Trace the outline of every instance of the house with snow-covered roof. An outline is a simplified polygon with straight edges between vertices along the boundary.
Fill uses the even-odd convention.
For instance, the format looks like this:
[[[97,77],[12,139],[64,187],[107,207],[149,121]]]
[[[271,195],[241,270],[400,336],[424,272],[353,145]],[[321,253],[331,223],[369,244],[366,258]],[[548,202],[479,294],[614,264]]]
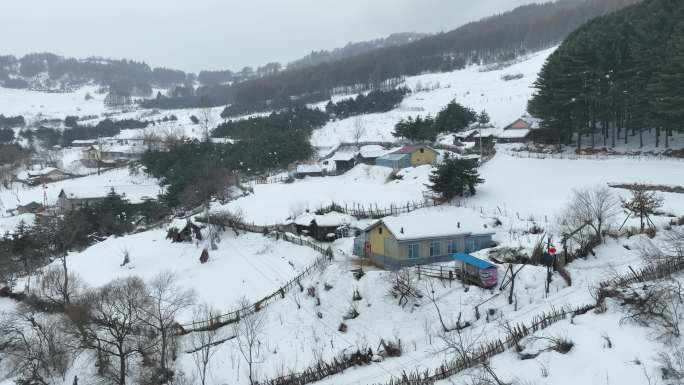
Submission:
[[[426,145],[407,145],[398,150],[380,157],[376,158],[376,165],[392,168],[396,170],[411,167],[415,167],[423,165],[436,165],[439,154],[437,151]]]
[[[86,192],[76,193],[63,189],[59,193],[56,206],[60,211],[65,212],[82,208],[104,201],[107,197],[107,192],[96,193],[92,192],[90,193]]]
[[[332,212],[324,214],[313,214],[308,212],[299,216],[293,221],[296,231],[299,235],[305,235],[310,236],[319,241],[324,242],[330,242],[341,237],[346,236],[351,225],[355,223],[355,219],[349,215],[336,212]]]
[[[377,265],[391,269],[453,260],[453,254],[460,252],[469,253],[492,247],[494,234],[488,221],[475,211],[470,209],[453,207],[441,207],[415,211],[411,213],[382,219],[368,226],[359,237],[355,239],[354,250],[355,255],[369,258]]]

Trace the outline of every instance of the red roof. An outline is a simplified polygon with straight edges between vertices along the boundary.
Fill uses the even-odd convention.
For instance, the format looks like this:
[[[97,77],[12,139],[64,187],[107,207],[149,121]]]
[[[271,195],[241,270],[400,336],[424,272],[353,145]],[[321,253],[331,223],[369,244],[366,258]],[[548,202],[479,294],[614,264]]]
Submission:
[[[511,129],[530,129],[531,127],[531,125],[529,123],[522,119],[519,119],[508,127]]]
[[[411,154],[415,152],[421,148],[427,148],[427,147],[419,145],[407,145],[396,151],[392,153],[395,154]]]

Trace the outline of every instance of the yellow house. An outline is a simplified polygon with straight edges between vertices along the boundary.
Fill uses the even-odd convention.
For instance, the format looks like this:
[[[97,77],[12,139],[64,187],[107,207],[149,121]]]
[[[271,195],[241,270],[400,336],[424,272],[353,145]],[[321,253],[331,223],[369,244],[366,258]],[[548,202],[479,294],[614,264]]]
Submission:
[[[393,269],[408,266],[448,261],[452,260],[454,254],[460,252],[469,253],[491,247],[493,243],[492,236],[494,234],[486,220],[473,210],[453,207],[420,210],[395,217],[387,217],[374,223],[365,229],[363,234],[355,240],[354,251],[356,255],[368,257],[377,265]]]
[[[380,157],[376,159],[376,165],[388,167],[395,169],[401,169],[409,167],[415,167],[423,165],[432,165],[437,164],[438,152],[428,146],[422,145],[408,145],[398,150],[386,155]]]

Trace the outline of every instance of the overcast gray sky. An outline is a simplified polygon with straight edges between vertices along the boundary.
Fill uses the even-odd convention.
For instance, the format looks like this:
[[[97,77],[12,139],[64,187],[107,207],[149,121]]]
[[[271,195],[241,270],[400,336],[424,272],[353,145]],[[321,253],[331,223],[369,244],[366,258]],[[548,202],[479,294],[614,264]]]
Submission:
[[[535,1],[531,0],[0,0],[0,54],[22,55],[31,52],[51,52],[74,57],[99,56],[140,60],[154,66],[163,66],[195,72],[204,69],[238,69],[246,65],[257,66],[272,61],[287,62],[307,54],[312,50],[336,48],[352,41],[361,41],[385,36],[395,32],[434,32],[450,30],[464,23]]]

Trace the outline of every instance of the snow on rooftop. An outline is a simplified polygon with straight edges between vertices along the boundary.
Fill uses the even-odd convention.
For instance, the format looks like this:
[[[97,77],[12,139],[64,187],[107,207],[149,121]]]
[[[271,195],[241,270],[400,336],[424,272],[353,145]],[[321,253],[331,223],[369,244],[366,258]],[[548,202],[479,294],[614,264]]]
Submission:
[[[365,158],[376,158],[384,155],[395,150],[393,149],[386,149],[379,145],[368,145],[361,147],[360,152],[361,156]]]
[[[505,130],[497,136],[498,138],[507,139],[519,139],[524,138],[528,136],[531,130],[529,129],[507,129],[509,130]]]
[[[392,217],[387,217],[381,220],[398,240],[412,240],[428,238],[439,238],[462,234],[491,234],[493,233],[488,220],[484,218],[476,211],[466,208],[450,206],[444,206],[442,207],[430,208],[415,211],[411,213]]]
[[[348,161],[352,160],[356,157],[356,153],[352,152],[348,152],[344,151],[346,152],[336,152],[330,159],[330,160],[335,161]]]
[[[310,213],[306,213],[299,216],[295,219],[294,223],[301,226],[309,226],[311,222],[315,220],[318,226],[327,227],[337,227],[345,225],[350,225],[357,220],[352,216],[336,212],[331,212],[323,215],[318,215]]]
[[[322,169],[320,165],[316,164],[301,164],[303,165],[298,165],[296,169],[297,173],[321,173]]]

